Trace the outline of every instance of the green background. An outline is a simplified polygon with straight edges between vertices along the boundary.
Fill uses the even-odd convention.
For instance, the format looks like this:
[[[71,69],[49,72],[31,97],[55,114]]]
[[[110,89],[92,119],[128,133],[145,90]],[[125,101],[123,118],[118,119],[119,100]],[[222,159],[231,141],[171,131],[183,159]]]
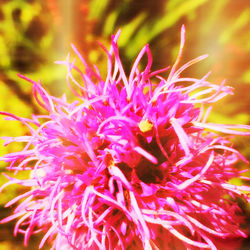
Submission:
[[[153,56],[153,69],[159,69],[173,64],[177,54],[179,46],[181,25],[185,23],[186,31],[186,43],[181,64],[203,54],[209,54],[208,58],[187,70],[184,75],[201,78],[211,69],[212,73],[209,80],[219,84],[222,80],[227,79],[227,84],[235,88],[234,95],[221,100],[214,107],[209,120],[218,123],[236,123],[249,124],[250,97],[249,93],[250,79],[250,0],[159,0],[155,1],[149,0],[73,0],[69,1],[59,0],[0,0],[0,110],[13,113],[22,117],[30,117],[32,113],[38,114],[45,113],[35,102],[31,90],[31,84],[17,77],[17,73],[23,74],[37,81],[40,80],[50,94],[60,96],[65,92],[72,98],[66,86],[66,72],[64,67],[53,63],[57,60],[65,60],[68,52],[73,54],[70,48],[70,43],[74,43],[81,52],[86,60],[97,65],[104,77],[106,68],[106,56],[96,41],[101,42],[104,46],[109,46],[111,35],[121,28],[122,32],[119,39],[120,53],[126,71],[128,72],[137,54],[145,44],[149,43]],[[21,236],[13,239],[13,223],[0,225],[0,249],[24,249]],[[6,121],[0,116],[0,136],[15,136],[22,135],[28,132],[22,124],[14,121]],[[4,204],[11,198],[25,191],[15,186],[10,186],[0,194],[0,218],[4,217],[11,213],[11,208],[4,209]],[[250,160],[249,137],[238,137],[233,140],[235,147],[239,150]],[[3,140],[0,140],[0,156],[22,149],[23,145],[13,143],[7,147],[3,147]],[[39,238],[33,237],[27,249],[38,249]],[[0,171],[5,172],[6,163],[0,162]],[[245,212],[249,219],[249,207],[243,204]],[[6,183],[6,179],[1,175],[0,184]],[[242,249],[246,249],[249,245],[247,239]],[[243,168],[245,164],[239,163],[236,167]],[[239,179],[232,182],[240,185]]]

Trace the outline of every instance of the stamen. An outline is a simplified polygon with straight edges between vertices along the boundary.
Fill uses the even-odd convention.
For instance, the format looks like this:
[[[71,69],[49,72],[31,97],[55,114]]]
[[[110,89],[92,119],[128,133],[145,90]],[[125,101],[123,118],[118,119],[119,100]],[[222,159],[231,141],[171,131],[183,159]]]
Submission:
[[[152,155],[146,151],[142,148],[138,146],[137,145],[134,149],[136,152],[143,156],[147,159],[154,164],[157,164],[158,162],[157,158]]]

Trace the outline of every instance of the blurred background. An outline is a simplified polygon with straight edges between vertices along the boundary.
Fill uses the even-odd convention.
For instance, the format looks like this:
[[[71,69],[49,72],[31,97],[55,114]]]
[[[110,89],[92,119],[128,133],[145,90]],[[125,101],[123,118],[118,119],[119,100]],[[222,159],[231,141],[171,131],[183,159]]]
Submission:
[[[110,36],[120,28],[122,32],[118,42],[122,61],[127,72],[141,48],[148,42],[153,53],[153,69],[163,68],[174,63],[179,48],[181,24],[185,24],[186,30],[186,43],[181,64],[203,54],[209,54],[209,58],[185,71],[185,75],[200,78],[211,69],[212,73],[209,80],[219,84],[222,80],[227,79],[227,84],[235,88],[235,94],[220,101],[214,107],[209,119],[213,122],[222,123],[235,123],[250,124],[249,110],[250,106],[250,0],[244,0],[107,0],[0,0],[0,110],[13,113],[23,117],[30,117],[32,113],[38,114],[43,112],[32,97],[31,85],[17,77],[17,73],[23,74],[34,80],[40,80],[50,94],[60,96],[67,91],[65,78],[66,74],[65,67],[53,63],[57,60],[65,60],[68,53],[73,54],[70,48],[70,43],[74,43],[87,61],[96,64],[104,77],[106,68],[106,56],[97,41],[108,47],[110,43]],[[0,250],[38,249],[39,237],[32,237],[27,249],[23,245],[23,236],[13,238],[13,223],[0,225]],[[26,128],[17,122],[7,122],[0,116],[0,136],[17,136],[27,133]],[[9,187],[0,194],[0,219],[11,213],[11,208],[4,209],[4,204],[23,190],[14,185]],[[235,148],[239,149],[250,161],[249,138],[239,136],[234,142]],[[7,147],[3,147],[3,140],[0,140],[0,157],[4,154],[22,149],[23,145],[17,144],[11,144]],[[248,217],[250,209],[246,204],[240,204]],[[241,249],[250,249],[248,238]],[[5,172],[5,163],[0,162],[0,171]],[[0,185],[7,181],[4,177],[0,175]],[[242,183],[238,180],[233,180],[237,185]],[[243,167],[241,162],[237,167]],[[245,226],[249,226],[249,221]]]

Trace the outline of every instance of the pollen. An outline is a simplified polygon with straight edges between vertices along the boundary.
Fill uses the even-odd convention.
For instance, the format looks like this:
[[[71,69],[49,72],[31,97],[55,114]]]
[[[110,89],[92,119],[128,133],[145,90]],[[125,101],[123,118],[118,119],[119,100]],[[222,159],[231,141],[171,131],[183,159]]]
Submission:
[[[138,126],[139,126],[140,131],[144,133],[147,132],[151,131],[153,127],[153,124],[147,119],[145,120],[141,120]]]

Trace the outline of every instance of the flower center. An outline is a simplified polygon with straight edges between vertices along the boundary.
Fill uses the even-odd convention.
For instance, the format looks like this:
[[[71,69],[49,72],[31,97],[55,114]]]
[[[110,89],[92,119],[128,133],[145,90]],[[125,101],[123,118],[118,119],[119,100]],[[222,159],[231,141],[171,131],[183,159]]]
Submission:
[[[139,179],[143,182],[148,184],[153,183],[160,183],[165,180],[166,172],[164,165],[166,161],[165,157],[162,153],[157,143],[155,138],[154,137],[150,143],[146,142],[146,138],[139,134],[138,137],[139,145],[146,151],[157,158],[157,164],[155,164],[150,161],[144,157],[141,157],[140,161],[136,164],[133,168],[126,163],[124,162],[118,163],[117,165],[129,181],[131,181],[131,177],[132,169],[134,168],[136,174]]]

